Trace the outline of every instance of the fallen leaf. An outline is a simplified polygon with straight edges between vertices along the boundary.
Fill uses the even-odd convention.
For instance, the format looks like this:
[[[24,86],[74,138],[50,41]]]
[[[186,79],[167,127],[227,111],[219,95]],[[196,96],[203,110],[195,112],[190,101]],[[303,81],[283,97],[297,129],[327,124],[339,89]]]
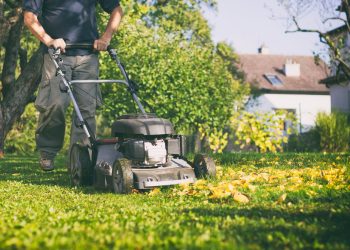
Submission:
[[[156,189],[152,189],[149,193],[148,195],[151,196],[156,196],[160,194],[161,192],[159,188],[154,188]]]
[[[283,194],[278,198],[277,203],[282,203],[286,200],[287,194],[285,193]]]
[[[248,203],[249,201],[248,197],[238,192],[234,194],[233,199],[238,202],[241,203]]]

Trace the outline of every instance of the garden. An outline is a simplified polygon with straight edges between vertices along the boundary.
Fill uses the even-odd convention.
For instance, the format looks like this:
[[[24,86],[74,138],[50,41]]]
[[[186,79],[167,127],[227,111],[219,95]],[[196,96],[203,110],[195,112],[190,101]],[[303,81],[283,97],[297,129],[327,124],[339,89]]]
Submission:
[[[211,28],[203,15],[203,5],[210,11],[216,8],[217,0],[182,1],[174,0],[161,1],[121,1],[125,13],[121,27],[111,44],[117,51],[138,91],[147,112],[169,120],[179,134],[188,135],[188,158],[194,160],[193,151],[205,151],[216,163],[216,178],[197,179],[194,183],[141,191],[135,189],[129,194],[116,194],[111,190],[100,190],[91,186],[72,186],[69,178],[68,163],[69,132],[71,124],[67,122],[65,144],[55,160],[56,169],[52,172],[44,172],[39,169],[35,140],[35,130],[39,114],[33,105],[40,80],[42,63],[42,55],[37,41],[23,25],[20,1],[5,1],[0,6],[0,44],[0,66],[2,70],[0,101],[0,249],[350,249],[350,155],[349,150],[350,132],[349,117],[344,113],[318,114],[314,128],[303,134],[297,132],[297,117],[282,110],[265,113],[250,113],[245,110],[245,104],[254,91],[238,67],[239,59],[232,46],[224,42],[214,43],[211,37]],[[135,112],[135,106],[124,87],[106,84],[101,86],[104,103],[98,103],[97,121],[99,138],[111,138],[111,126],[119,115]],[[100,53],[100,79],[113,79],[122,77],[106,53]],[[100,29],[104,28],[108,15],[100,13],[98,20]],[[72,110],[70,106],[66,115],[69,122]],[[292,126],[285,129],[286,122]]]

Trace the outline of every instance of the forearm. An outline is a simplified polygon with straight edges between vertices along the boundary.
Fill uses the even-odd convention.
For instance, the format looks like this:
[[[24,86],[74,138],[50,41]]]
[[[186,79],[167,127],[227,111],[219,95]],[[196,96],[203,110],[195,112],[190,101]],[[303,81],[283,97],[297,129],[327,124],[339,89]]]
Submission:
[[[109,43],[111,41],[113,34],[117,31],[121,21],[123,14],[122,8],[120,6],[116,8],[115,8],[110,15],[110,17],[107,25],[105,31],[101,37],[101,39]]]
[[[52,43],[53,39],[46,33],[43,27],[40,23],[37,17],[34,13],[26,11],[24,13],[24,22],[25,24],[34,36],[47,46]]]

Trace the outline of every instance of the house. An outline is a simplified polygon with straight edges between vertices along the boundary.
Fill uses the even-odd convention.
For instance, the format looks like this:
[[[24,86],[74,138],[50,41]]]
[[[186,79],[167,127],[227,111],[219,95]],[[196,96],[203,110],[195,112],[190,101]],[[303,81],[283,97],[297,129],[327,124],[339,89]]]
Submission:
[[[314,126],[317,113],[322,111],[329,113],[331,109],[331,105],[329,91],[325,85],[319,84],[320,80],[326,78],[328,74],[328,66],[323,62],[316,66],[314,56],[297,56],[275,55],[270,54],[269,50],[265,45],[258,49],[259,54],[243,54],[239,55],[240,59],[239,66],[241,70],[245,73],[246,79],[251,85],[253,92],[258,94],[250,97],[247,106],[247,111],[253,111],[266,112],[276,110],[286,110],[294,113],[299,121],[299,132],[305,132]]]
[[[329,88],[330,92],[331,100],[331,111],[339,111],[347,113],[350,113],[350,88],[349,81],[341,71],[339,73],[337,65],[334,61],[331,63],[331,67],[330,76],[323,79],[320,82]],[[344,45],[341,49],[341,54],[343,58],[348,62],[350,58],[350,39],[348,29],[346,25],[344,25],[332,30],[327,33],[336,44],[338,41],[345,40]]]

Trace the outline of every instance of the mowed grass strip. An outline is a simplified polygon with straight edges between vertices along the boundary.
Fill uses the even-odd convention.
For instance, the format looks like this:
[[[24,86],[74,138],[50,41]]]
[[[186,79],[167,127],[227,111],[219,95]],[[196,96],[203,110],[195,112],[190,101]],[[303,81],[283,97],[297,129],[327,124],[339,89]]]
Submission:
[[[187,249],[299,249],[303,248],[326,249],[350,249],[350,185],[349,154],[235,154],[214,155],[218,168],[218,178],[214,180],[202,180],[193,185],[185,185],[169,188],[157,189],[147,193],[136,193],[129,195],[117,195],[110,192],[103,192],[90,188],[74,188],[70,186],[64,158],[60,157],[57,161],[59,168],[51,173],[44,173],[38,168],[37,157],[23,157],[7,155],[4,159],[0,159],[0,249]]]

